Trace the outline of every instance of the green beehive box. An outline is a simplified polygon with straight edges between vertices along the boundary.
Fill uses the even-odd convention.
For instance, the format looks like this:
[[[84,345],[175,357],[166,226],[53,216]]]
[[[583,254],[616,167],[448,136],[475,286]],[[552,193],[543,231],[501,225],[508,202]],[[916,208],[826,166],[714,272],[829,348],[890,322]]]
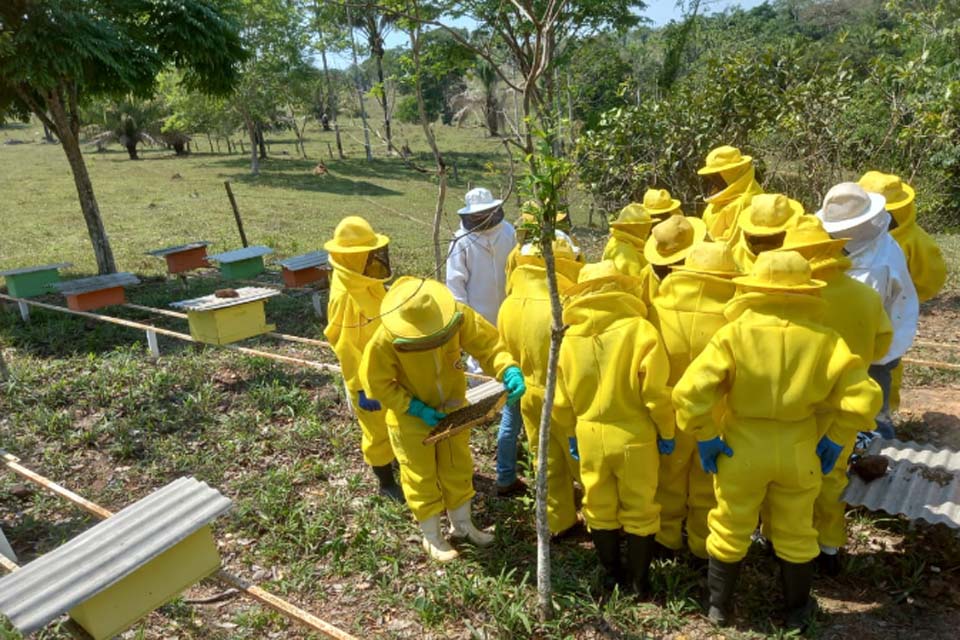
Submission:
[[[0,273],[5,279],[9,295],[19,298],[29,298],[50,293],[49,285],[60,282],[59,269],[71,266],[68,262],[48,265],[11,270]]]
[[[218,263],[222,277],[226,279],[237,280],[254,278],[265,271],[263,256],[273,253],[273,249],[263,246],[253,246],[209,256],[208,260]]]
[[[264,272],[265,268],[263,258],[260,256],[234,262],[224,263],[220,263],[220,271],[222,276],[226,279],[247,279],[252,278]]]

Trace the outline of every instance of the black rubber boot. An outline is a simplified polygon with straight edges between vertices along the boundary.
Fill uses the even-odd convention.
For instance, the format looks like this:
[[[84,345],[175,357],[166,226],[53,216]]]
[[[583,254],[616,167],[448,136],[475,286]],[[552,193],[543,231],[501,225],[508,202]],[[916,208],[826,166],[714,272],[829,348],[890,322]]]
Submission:
[[[654,558],[667,561],[674,560],[677,556],[677,551],[664,545],[658,541],[656,541],[654,547]]]
[[[405,500],[402,489],[395,480],[392,463],[381,466],[376,466],[370,467],[379,482],[379,493],[397,502],[403,503]]]
[[[740,572],[742,561],[731,563],[724,563],[712,557],[709,559],[708,578],[709,604],[708,611],[708,617],[715,625],[726,626],[731,616],[733,595],[736,588]]]
[[[600,563],[604,570],[603,588],[605,592],[612,591],[616,585],[623,585],[624,577],[621,561],[620,544],[620,530],[592,530],[591,535]]]
[[[838,577],[842,572],[843,568],[839,552],[835,554],[827,554],[821,551],[816,561],[818,571],[822,576],[829,577]]]
[[[628,583],[640,597],[644,598],[648,596],[650,591],[649,576],[650,565],[653,558],[656,543],[654,535],[642,536],[627,534],[627,575]]]
[[[790,630],[797,630],[803,632],[816,612],[816,601],[810,596],[810,592],[814,571],[813,561],[797,564],[780,559],[785,615],[785,629]]]

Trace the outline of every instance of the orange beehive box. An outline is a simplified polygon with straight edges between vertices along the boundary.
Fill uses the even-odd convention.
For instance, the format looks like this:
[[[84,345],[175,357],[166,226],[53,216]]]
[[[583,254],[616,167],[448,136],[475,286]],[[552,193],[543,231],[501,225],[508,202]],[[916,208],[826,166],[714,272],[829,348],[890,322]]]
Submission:
[[[120,286],[83,293],[66,295],[68,308],[77,311],[89,311],[112,305],[120,305],[125,303],[125,290]]]
[[[68,309],[79,311],[90,311],[107,306],[125,304],[125,287],[140,283],[139,279],[131,273],[117,273],[112,274],[65,281],[52,285],[57,289],[67,298]]]
[[[327,285],[329,272],[328,254],[324,251],[316,251],[284,260],[280,262],[283,269],[282,274],[285,286],[289,288],[301,287],[319,282],[322,288]]]
[[[317,282],[326,283],[328,276],[328,271],[315,267],[295,271],[285,268],[282,271],[283,280],[286,287],[293,288],[302,287],[309,284]]]
[[[201,268],[205,268],[209,266],[206,249],[209,243],[205,241],[201,241],[183,245],[175,246],[148,252],[148,256],[163,257],[167,262],[168,274],[178,274]]]

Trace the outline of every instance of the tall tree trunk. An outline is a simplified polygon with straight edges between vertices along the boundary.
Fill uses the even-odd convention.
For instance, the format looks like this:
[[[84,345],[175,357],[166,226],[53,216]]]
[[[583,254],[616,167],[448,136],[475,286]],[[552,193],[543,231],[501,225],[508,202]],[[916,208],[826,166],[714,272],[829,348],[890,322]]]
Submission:
[[[131,141],[127,141],[124,145],[128,153],[129,159],[133,160],[137,160],[139,159],[137,151],[137,143],[136,139]]]
[[[438,188],[432,230],[432,239],[434,248],[435,268],[434,277],[440,280],[444,263],[443,255],[440,243],[440,229],[443,216],[443,208],[445,200],[447,183],[447,173],[444,159],[436,143],[436,139],[433,133],[427,113],[423,96],[420,69],[420,21],[415,21],[410,31],[411,47],[414,64],[415,87],[419,118],[426,138],[433,154],[436,166],[436,174],[438,178]],[[415,0],[414,8],[419,17],[419,3]]]
[[[259,147],[259,159],[267,159],[268,155],[264,137],[262,123],[256,122],[256,128],[257,144]]]
[[[46,93],[46,99],[49,109],[52,127],[60,141],[71,167],[83,215],[85,220],[100,274],[108,274],[117,272],[115,261],[89,175],[84,161],[79,143],[79,117],[77,113],[69,114],[57,90]],[[35,108],[35,113],[43,119],[47,117]]]
[[[387,152],[391,153],[395,151],[392,141],[391,120],[388,105],[387,91],[385,81],[382,61],[384,53],[382,43],[378,42],[372,50],[376,60],[376,66],[380,90],[378,94],[378,100],[383,110],[384,123],[385,127],[385,134],[387,145]]]
[[[248,134],[251,142],[251,175],[259,175],[259,157],[257,151],[257,133],[256,126],[251,117],[245,111],[243,114]],[[241,141],[241,150],[242,148],[242,139]]]
[[[499,109],[496,98],[494,85],[485,87],[485,112],[487,127],[491,137],[499,137]]]
[[[354,82],[358,98],[363,128],[366,158],[368,162],[373,160],[366,113],[362,87],[360,81],[357,51],[355,35],[351,26],[350,32],[352,59],[354,71]],[[349,3],[345,3],[348,25],[352,24],[351,17],[350,7]]]
[[[326,86],[327,102],[329,111],[328,116],[333,125],[338,153],[340,159],[345,159],[342,144],[340,130],[337,121],[337,116],[338,108],[337,99],[333,91],[333,87],[327,59],[326,47],[325,45],[320,48],[324,76]],[[318,20],[318,35],[323,43],[323,34],[319,27],[319,19]],[[316,9],[319,18],[319,0],[317,0]]]
[[[44,138],[47,143],[56,143],[57,141],[53,135],[51,130],[46,123],[43,123],[44,133]]]

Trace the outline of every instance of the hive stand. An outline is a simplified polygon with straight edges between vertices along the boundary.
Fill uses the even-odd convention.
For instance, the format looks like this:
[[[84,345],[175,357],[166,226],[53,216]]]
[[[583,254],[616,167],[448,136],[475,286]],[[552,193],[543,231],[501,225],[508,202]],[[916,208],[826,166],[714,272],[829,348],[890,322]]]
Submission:
[[[79,311],[89,311],[112,305],[120,305],[126,303],[125,292],[125,287],[139,284],[140,280],[133,273],[123,272],[119,273],[71,280],[51,285],[51,287],[59,291],[66,296],[68,309]]]
[[[187,588],[220,568],[220,559],[209,523],[230,508],[231,501],[207,485],[192,478],[180,478],[110,517],[57,549],[44,555],[0,580],[0,610],[20,632],[26,635],[36,631],[66,612],[95,640],[111,638],[127,629],[148,613],[174,598]]]
[[[60,282],[59,270],[70,267],[72,263],[56,263],[46,265],[14,269],[0,272],[5,279],[9,295],[20,298],[30,298],[49,293],[49,285]]]
[[[207,260],[206,248],[211,243],[204,241],[200,241],[182,245],[174,246],[147,252],[150,255],[165,259],[169,274],[175,275],[210,266]]]
[[[209,256],[208,260],[219,263],[219,268],[223,278],[235,280],[252,278],[265,271],[263,256],[272,254],[273,250],[264,246],[252,246],[245,248]]]
[[[330,268],[327,251],[315,251],[281,261],[280,264],[283,268],[282,275],[285,286],[289,288],[302,287],[312,283],[319,283],[320,288],[325,288],[328,284]]]
[[[172,307],[187,311],[191,336],[198,341],[210,344],[223,345],[273,331],[277,327],[266,323],[265,308],[266,299],[280,294],[278,290],[259,287],[245,287],[236,289],[237,297],[218,297],[214,294],[198,298],[171,303]]]

